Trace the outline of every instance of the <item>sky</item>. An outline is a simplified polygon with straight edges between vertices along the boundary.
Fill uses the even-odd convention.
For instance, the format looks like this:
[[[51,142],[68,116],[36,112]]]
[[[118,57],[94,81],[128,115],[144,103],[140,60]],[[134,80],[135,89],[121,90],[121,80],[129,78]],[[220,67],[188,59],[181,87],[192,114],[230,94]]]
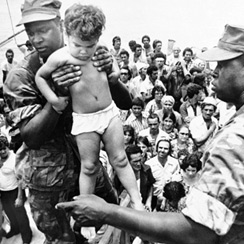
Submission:
[[[175,45],[178,45],[182,50],[186,47],[192,47],[198,51],[203,47],[212,47],[216,45],[224,29],[225,24],[244,24],[244,4],[243,0],[153,0],[84,0],[63,0],[61,9],[62,17],[65,10],[71,5],[76,2],[80,2],[83,4],[92,4],[101,8],[106,16],[106,28],[101,39],[106,43],[109,48],[112,47],[112,38],[117,35],[121,37],[122,41],[122,46],[127,49],[129,40],[134,40],[141,44],[141,37],[146,34],[151,37],[151,42],[156,39],[162,40],[163,44],[163,50],[167,50],[168,39],[175,39]],[[23,28],[24,27],[14,27],[20,19],[20,5],[23,0],[1,0],[0,7],[0,42]],[[3,57],[1,52],[10,46],[16,49],[16,43],[24,43],[27,38],[24,33],[19,35],[5,46],[0,47],[0,62]],[[11,18],[13,24],[11,26]],[[20,55],[17,49],[17,54]]]

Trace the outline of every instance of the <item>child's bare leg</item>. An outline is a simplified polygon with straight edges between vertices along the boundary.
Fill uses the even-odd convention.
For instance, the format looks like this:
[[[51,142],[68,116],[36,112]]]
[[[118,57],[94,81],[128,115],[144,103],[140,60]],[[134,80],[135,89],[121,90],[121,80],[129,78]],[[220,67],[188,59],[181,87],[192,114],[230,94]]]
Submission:
[[[97,173],[99,169],[99,165],[98,160],[99,160],[100,142],[100,137],[97,133],[93,132],[88,132],[90,133],[83,133],[76,136],[76,140],[79,151],[81,163],[81,169],[79,179],[79,186],[80,194],[90,194],[94,193]]]
[[[137,185],[135,175],[131,166],[128,160],[125,152],[124,139],[122,124],[119,118],[115,117],[110,123],[108,127],[102,137],[108,157],[110,162],[117,174],[119,179],[129,194],[131,199],[132,204],[135,209],[142,210],[143,208],[141,201],[141,197]]]
[[[76,136],[76,139],[79,151],[81,162],[81,169],[79,179],[79,186],[80,194],[90,194],[94,193],[97,173],[99,168],[99,164],[98,162],[99,158],[100,144],[100,137],[97,133],[93,132],[89,133],[83,133],[79,135]],[[95,227],[82,227],[81,230],[81,234],[88,240],[94,237],[96,233],[95,231]]]

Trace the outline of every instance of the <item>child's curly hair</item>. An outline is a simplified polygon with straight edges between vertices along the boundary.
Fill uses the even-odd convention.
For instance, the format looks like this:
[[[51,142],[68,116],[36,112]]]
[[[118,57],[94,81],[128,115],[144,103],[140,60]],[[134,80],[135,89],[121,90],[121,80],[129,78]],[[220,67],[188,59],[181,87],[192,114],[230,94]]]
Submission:
[[[89,41],[99,39],[105,26],[106,19],[104,13],[98,8],[94,6],[90,5],[84,5],[77,3],[68,8],[65,12],[65,16],[64,23],[67,35],[74,35],[80,38],[84,41]]]

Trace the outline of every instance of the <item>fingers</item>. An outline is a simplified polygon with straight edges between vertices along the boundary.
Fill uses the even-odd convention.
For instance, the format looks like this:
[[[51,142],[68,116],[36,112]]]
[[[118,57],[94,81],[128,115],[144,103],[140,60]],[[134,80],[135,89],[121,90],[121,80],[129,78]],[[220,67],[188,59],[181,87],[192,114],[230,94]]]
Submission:
[[[71,201],[72,202],[63,202],[56,204],[55,208],[58,209],[62,209],[69,212],[73,210],[75,206],[75,203]]]

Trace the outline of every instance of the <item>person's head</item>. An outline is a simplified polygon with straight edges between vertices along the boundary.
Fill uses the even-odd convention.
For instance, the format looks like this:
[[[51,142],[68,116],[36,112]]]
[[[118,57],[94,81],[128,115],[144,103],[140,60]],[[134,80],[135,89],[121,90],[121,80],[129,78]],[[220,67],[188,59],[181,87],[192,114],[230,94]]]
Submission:
[[[130,63],[129,62],[129,52],[125,50],[122,50],[120,53],[120,57],[122,61],[126,64]]]
[[[142,46],[140,44],[136,44],[135,47],[135,51],[134,52],[136,57],[140,57],[142,53]]]
[[[64,24],[66,33],[68,38],[68,42],[71,55],[74,57],[84,61],[89,60],[94,54],[96,50],[99,39],[105,26],[106,19],[104,13],[98,8],[94,6],[90,5],[84,5],[77,3],[69,7],[65,12]]]
[[[197,102],[198,96],[199,93],[202,88],[200,85],[192,83],[190,83],[187,87],[187,97],[190,99],[194,99],[195,101],[193,102]]]
[[[156,81],[156,80],[158,76],[158,69],[156,65],[152,64],[147,68],[147,75],[149,76],[150,80]]]
[[[60,48],[64,46],[63,33],[63,28],[62,23],[60,19],[60,14],[59,10],[61,6],[61,2],[58,0],[49,0],[51,1],[42,0],[30,1],[26,0],[22,6],[22,18],[18,25],[24,24],[27,35],[29,40],[34,47],[45,61],[49,56],[51,54],[55,51]]]
[[[142,152],[140,148],[136,145],[128,145],[125,150],[127,157],[131,165],[134,172],[137,172],[141,170],[142,158]]]
[[[121,45],[121,38],[118,36],[114,36],[116,37],[113,37],[112,41],[112,45],[113,45],[115,50],[116,50],[120,49]]]
[[[162,121],[162,127],[167,131],[171,131],[175,128],[176,124],[176,117],[173,111],[167,111],[163,114]]]
[[[192,59],[193,55],[193,52],[191,48],[188,47],[184,49],[182,54],[185,61],[188,62]]]
[[[190,136],[190,131],[188,125],[184,124],[183,124],[179,127],[178,136],[178,140],[183,143],[186,143],[188,140]]]
[[[155,135],[159,133],[159,130],[160,120],[157,114],[153,113],[149,114],[149,115],[147,119],[148,125],[150,129],[150,133],[153,135]]]
[[[5,55],[7,59],[8,63],[12,64],[14,56],[14,53],[12,49],[8,49],[5,54]]]
[[[162,53],[156,53],[154,56],[154,61],[155,65],[159,68],[162,68],[164,65],[166,61],[166,56]]]
[[[201,106],[202,113],[203,119],[207,121],[211,119],[215,112],[217,107],[217,104],[215,98],[211,97],[206,97],[202,103]]]
[[[163,196],[170,202],[171,202],[173,206],[179,202],[181,198],[183,198],[186,194],[185,195],[185,190],[183,184],[179,182],[175,181],[172,181],[165,184],[163,192]]]
[[[145,49],[146,47],[146,49],[150,47],[150,37],[148,35],[144,35],[142,38],[142,42]]]
[[[127,83],[129,79],[130,80],[132,76],[130,69],[129,70],[128,66],[124,66],[120,68],[120,79],[123,83]]]
[[[157,53],[161,52],[162,45],[162,41],[160,40],[154,40],[153,43],[153,48],[155,52],[156,53]]]
[[[8,157],[9,153],[9,144],[8,140],[6,136],[2,134],[0,134],[0,158],[2,159],[6,159]]]
[[[182,170],[185,171],[186,174],[188,178],[194,178],[196,176],[197,172],[201,170],[202,166],[202,163],[197,153],[193,153],[188,155],[183,159],[181,166]]]
[[[181,166],[183,162],[183,160],[187,155],[188,157],[189,153],[187,149],[185,147],[184,149],[180,149],[177,154],[178,161],[180,165]]]
[[[212,83],[213,87],[212,90],[216,93],[218,98],[226,102],[234,103],[238,110],[243,105],[244,79],[244,27],[241,26],[230,25],[226,24],[224,32],[218,43],[216,47],[209,49],[204,52],[199,54],[197,57],[206,61],[213,61],[217,62],[217,66],[214,71],[214,79]]]
[[[147,69],[149,65],[145,63],[142,63],[142,62],[137,65],[138,72],[142,79],[143,81],[146,77],[147,73]]]
[[[25,46],[26,46],[28,50],[32,51],[34,49],[33,46],[29,40],[27,40],[25,44]]]
[[[147,137],[145,136],[138,136],[136,139],[136,144],[139,148],[140,146],[140,148],[142,152],[142,156],[145,157],[145,156],[149,150],[149,149],[151,146],[151,145]]]
[[[144,103],[142,99],[138,97],[137,97],[133,99],[132,102],[132,111],[135,116],[136,117],[140,117],[142,116],[142,112],[144,108]]]
[[[130,40],[128,44],[130,48],[131,51],[134,52],[135,52],[135,48],[137,43],[136,42],[135,40]]]
[[[157,103],[157,101],[161,101],[163,97],[165,94],[164,88],[162,86],[156,85],[155,85],[152,90],[152,96],[155,100]]]
[[[195,66],[191,68],[189,72],[190,72],[190,74],[194,77],[198,74],[202,72],[203,71],[199,68]]]
[[[172,111],[173,109],[174,103],[175,105],[175,100],[173,96],[169,95],[165,95],[162,99],[163,108],[165,112],[168,111]]]
[[[132,144],[134,143],[135,139],[135,132],[134,128],[130,125],[124,125],[123,128],[124,135],[124,139],[125,145]]]
[[[156,151],[159,159],[166,159],[171,153],[171,144],[169,138],[163,137],[158,139],[157,138],[156,145]]]
[[[173,56],[176,58],[178,58],[180,54],[181,50],[178,46],[174,46],[173,49]]]

